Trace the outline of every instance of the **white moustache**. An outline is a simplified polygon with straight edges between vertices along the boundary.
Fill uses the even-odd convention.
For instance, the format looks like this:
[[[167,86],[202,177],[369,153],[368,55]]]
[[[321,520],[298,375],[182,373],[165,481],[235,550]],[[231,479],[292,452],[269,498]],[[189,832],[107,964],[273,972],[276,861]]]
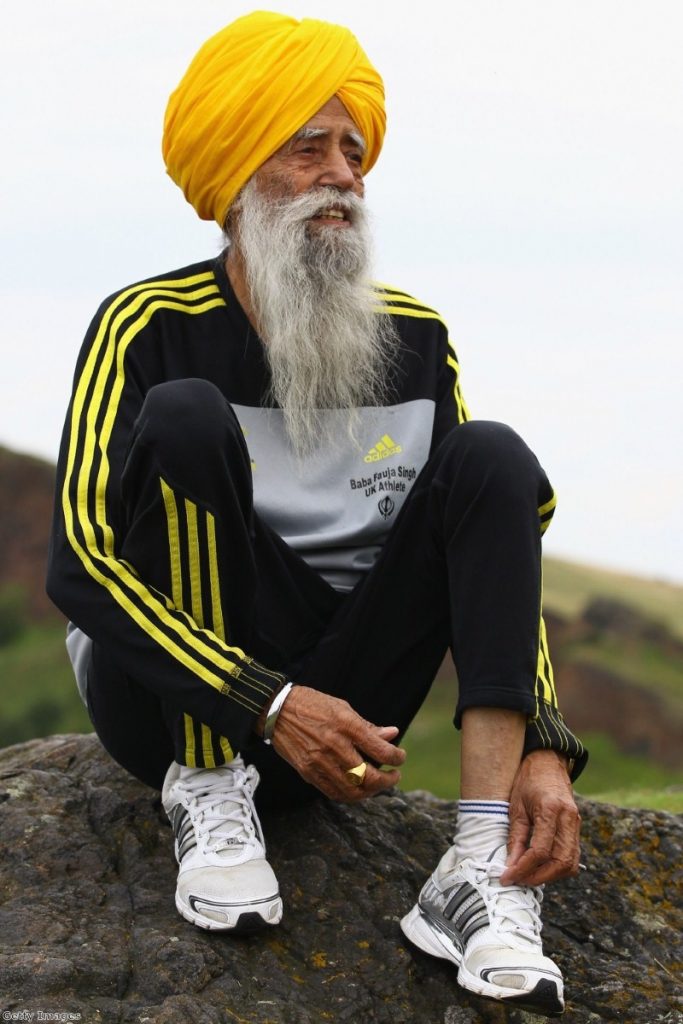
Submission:
[[[335,215],[336,211],[345,219],[354,225],[364,211],[363,200],[350,192],[341,192],[335,188],[322,186],[308,191],[294,197],[289,197],[278,201],[277,206],[290,223],[301,223],[322,215]]]

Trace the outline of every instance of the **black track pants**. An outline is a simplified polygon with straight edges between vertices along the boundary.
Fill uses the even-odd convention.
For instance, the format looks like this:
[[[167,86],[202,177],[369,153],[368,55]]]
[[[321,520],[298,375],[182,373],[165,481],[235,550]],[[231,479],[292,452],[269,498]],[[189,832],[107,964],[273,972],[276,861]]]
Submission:
[[[535,456],[512,430],[498,423],[475,421],[455,427],[429,459],[415,483],[372,570],[348,596],[337,593],[253,512],[250,462],[241,428],[229,404],[212,384],[192,378],[152,387],[133,432],[121,489],[128,522],[122,556],[149,583],[207,627],[296,682],[346,699],[360,715],[379,725],[397,725],[403,734],[421,705],[450,644],[460,680],[455,722],[469,706],[494,706],[533,714],[537,708],[536,688],[540,611],[540,533],[538,512],[553,492]],[[98,735],[111,756],[139,778],[159,789],[170,760],[211,767],[231,758],[228,742],[145,688],[145,680],[127,677],[117,668],[116,651],[95,646],[88,679],[89,710]],[[254,736],[241,752],[261,770],[263,799],[303,796],[307,788],[283,760]]]

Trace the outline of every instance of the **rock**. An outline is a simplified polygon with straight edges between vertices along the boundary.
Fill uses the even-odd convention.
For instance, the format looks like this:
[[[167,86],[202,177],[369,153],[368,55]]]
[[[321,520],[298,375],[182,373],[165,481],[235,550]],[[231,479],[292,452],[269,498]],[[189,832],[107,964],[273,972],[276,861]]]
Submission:
[[[264,819],[270,859],[281,881],[286,911],[281,926],[243,939],[203,932],[178,917],[174,905],[175,869],[170,831],[154,792],[137,783],[110,760],[94,736],[63,736],[33,741],[0,752],[0,836],[4,853],[0,870],[0,1009],[3,1020],[76,1019],[88,1024],[341,1024],[437,1022],[445,1024],[528,1024],[540,1018],[470,996],[457,986],[453,967],[405,948],[398,924],[449,841],[455,806],[424,793],[383,795],[352,808],[321,801],[304,808],[275,813]],[[566,1024],[607,1021],[683,1024],[679,971],[682,951],[681,859],[683,820],[663,813],[624,810],[583,801],[585,873],[547,889],[544,910],[546,948],[559,963],[567,978]]]
[[[53,505],[56,472],[54,465],[42,459],[18,453],[0,446],[0,592],[8,585],[18,585],[26,596],[29,614],[32,620],[58,620],[58,614],[45,593],[45,567]]]
[[[646,615],[626,602],[608,597],[596,597],[588,602],[581,615],[581,622],[590,628],[604,634],[611,634],[630,640],[639,639],[671,649],[681,655],[683,651],[683,646],[672,634],[669,628],[663,623]]]
[[[679,776],[683,769],[683,700],[658,691],[655,687],[632,682],[605,668],[585,660],[559,662],[556,678],[558,692],[562,694],[562,712],[576,734],[600,733],[613,739],[621,752],[629,756],[647,758]],[[683,696],[683,672],[681,678]]]

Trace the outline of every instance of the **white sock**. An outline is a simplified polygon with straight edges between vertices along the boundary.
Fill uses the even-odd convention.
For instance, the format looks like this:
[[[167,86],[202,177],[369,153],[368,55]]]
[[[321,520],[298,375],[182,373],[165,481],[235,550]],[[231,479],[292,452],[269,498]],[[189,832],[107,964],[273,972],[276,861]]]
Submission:
[[[455,852],[458,861],[467,857],[485,861],[494,850],[501,846],[507,846],[509,831],[509,805],[508,801],[476,800],[459,800],[454,841]]]

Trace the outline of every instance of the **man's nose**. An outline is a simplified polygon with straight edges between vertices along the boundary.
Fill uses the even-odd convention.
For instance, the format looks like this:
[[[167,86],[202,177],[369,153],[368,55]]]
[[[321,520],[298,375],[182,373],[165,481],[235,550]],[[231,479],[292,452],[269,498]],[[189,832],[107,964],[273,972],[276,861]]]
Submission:
[[[319,185],[330,185],[343,190],[352,190],[358,182],[355,171],[355,165],[350,164],[347,155],[340,149],[333,149],[327,155],[324,167],[319,179]]]

